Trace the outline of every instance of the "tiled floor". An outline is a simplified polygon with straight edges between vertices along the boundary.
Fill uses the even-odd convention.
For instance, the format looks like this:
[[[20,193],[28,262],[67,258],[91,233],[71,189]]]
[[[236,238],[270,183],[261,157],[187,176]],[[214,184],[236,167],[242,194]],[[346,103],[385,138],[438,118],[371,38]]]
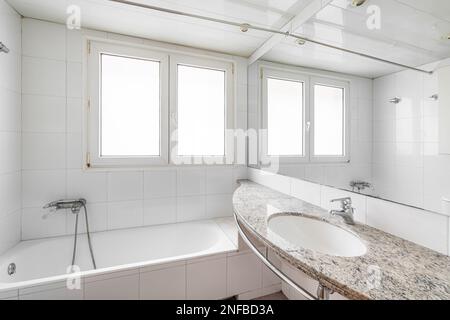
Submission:
[[[280,300],[288,300],[286,296],[281,292],[279,292],[270,295],[255,299],[256,300],[260,300],[264,301],[271,300],[269,301]]]

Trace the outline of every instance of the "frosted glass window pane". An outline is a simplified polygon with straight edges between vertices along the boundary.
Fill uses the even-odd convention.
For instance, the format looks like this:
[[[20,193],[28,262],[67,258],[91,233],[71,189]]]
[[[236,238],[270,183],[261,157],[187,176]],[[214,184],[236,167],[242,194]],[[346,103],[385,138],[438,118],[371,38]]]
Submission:
[[[102,54],[101,59],[101,147],[101,156],[160,156],[160,62]]]
[[[268,78],[268,155],[275,156],[303,156],[303,83],[294,81],[283,80]]]
[[[344,115],[345,111],[344,100],[344,89],[342,88],[331,87],[322,85],[315,85],[314,88],[314,150],[316,156],[344,156]]]
[[[183,156],[225,156],[225,105],[226,101],[225,92],[225,72],[221,71],[195,67],[179,65],[178,68],[178,155]]]

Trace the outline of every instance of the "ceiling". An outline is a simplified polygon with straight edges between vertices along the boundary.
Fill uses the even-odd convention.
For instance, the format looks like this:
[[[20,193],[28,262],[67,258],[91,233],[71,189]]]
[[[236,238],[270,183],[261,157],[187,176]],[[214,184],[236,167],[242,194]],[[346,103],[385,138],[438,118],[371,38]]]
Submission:
[[[419,66],[450,57],[450,40],[446,39],[450,32],[450,0],[369,0],[362,6],[356,8],[350,5],[349,0],[335,0],[318,12],[313,13],[302,26],[292,31],[313,39],[411,66]],[[237,28],[210,22],[132,7],[103,0],[6,0],[23,16],[56,22],[65,23],[67,17],[66,8],[70,5],[78,5],[81,9],[83,27],[174,43],[249,57],[270,38],[271,34],[255,31],[243,33]],[[280,29],[299,14],[304,14],[306,7],[316,0],[131,0],[137,2],[242,23],[244,22],[265,27]],[[262,58],[266,60],[341,72],[374,78],[400,70],[400,68],[376,61],[309,43],[299,47],[292,38],[283,38],[272,49],[262,53]],[[367,10],[375,6],[380,9],[381,29],[370,30],[366,24],[369,17]]]

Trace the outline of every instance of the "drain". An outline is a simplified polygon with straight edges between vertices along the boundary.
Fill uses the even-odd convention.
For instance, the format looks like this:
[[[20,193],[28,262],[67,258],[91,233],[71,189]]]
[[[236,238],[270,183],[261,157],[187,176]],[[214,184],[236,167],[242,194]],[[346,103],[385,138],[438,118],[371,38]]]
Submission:
[[[16,272],[16,265],[15,263],[11,263],[8,267],[8,275],[11,276],[15,274]]]

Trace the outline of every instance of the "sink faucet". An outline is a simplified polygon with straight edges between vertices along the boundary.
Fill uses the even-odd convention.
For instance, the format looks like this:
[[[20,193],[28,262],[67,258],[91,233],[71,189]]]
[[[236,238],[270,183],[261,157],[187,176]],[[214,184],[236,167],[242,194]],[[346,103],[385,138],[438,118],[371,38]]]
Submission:
[[[354,217],[354,209],[352,206],[352,202],[351,198],[347,197],[348,198],[343,198],[331,200],[331,203],[340,202],[341,206],[341,210],[331,210],[330,213],[333,216],[339,216],[343,218],[346,224],[353,225],[355,224]]]

